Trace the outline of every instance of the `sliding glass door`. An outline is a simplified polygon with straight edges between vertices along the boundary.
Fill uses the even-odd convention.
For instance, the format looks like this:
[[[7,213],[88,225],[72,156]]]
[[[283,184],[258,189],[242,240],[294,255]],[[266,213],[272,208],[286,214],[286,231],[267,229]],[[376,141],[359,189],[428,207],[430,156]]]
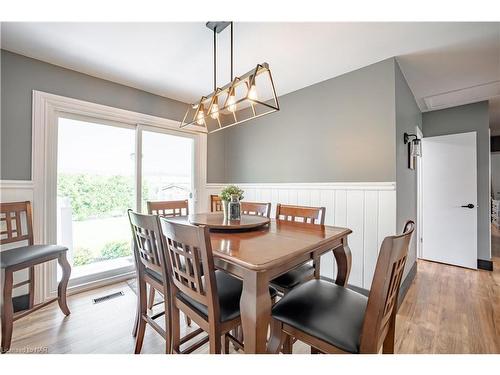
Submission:
[[[193,184],[193,138],[175,136],[169,133],[154,131],[149,128],[141,128],[142,150],[142,162],[141,166],[142,182],[142,210],[146,213],[146,201],[159,201],[182,200],[192,198]]]
[[[173,134],[157,128],[102,121],[95,119],[75,117],[58,117],[57,175],[57,231],[58,243],[67,246],[70,250],[68,255],[72,268],[70,287],[121,276],[134,271],[130,230],[127,214],[129,208],[146,212],[146,201],[188,199],[192,196],[194,141],[192,137]]]

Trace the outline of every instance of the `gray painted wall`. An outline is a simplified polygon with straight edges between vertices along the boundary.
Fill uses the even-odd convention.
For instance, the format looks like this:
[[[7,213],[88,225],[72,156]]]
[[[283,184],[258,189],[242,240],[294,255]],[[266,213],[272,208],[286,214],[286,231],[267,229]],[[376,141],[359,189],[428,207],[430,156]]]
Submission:
[[[489,188],[490,184],[489,167],[490,163],[489,142],[489,124],[488,101],[476,103],[432,112],[427,112],[423,114],[423,135],[427,137],[476,131],[477,133],[477,163],[478,195],[478,258],[488,260],[491,258],[490,249],[490,237],[489,232],[490,220],[490,216],[489,212],[490,208]]]
[[[207,182],[217,183],[228,182],[226,178],[226,152],[225,148],[226,132],[231,129],[227,129],[208,135],[207,140]],[[250,122],[248,125],[251,126]]]
[[[1,50],[1,150],[1,179],[16,180],[31,180],[31,127],[32,105],[32,90],[37,90],[142,113],[181,121],[187,107],[184,103],[104,80],[29,58],[3,50]]]
[[[208,181],[213,183],[236,182],[244,183],[251,182],[365,182],[396,181],[395,145],[394,74],[395,60],[391,58],[349,73],[302,89],[279,98],[281,111],[208,136]]]
[[[408,168],[408,150],[403,141],[403,137],[404,133],[414,134],[417,126],[421,129],[422,119],[422,115],[411,91],[397,63],[395,65],[395,101],[396,123],[396,131],[395,135],[396,147],[396,197],[397,212],[396,214],[398,230],[401,231],[404,223],[409,219],[417,222],[417,171]],[[410,270],[417,258],[417,241],[416,233],[414,233],[407,260],[404,276],[405,277]]]
[[[311,86],[279,98],[282,111],[208,136],[208,182],[243,182],[359,182],[396,181],[397,191],[397,223],[399,231],[407,219],[417,220],[417,172],[407,168],[407,149],[403,142],[403,132],[415,133],[415,126],[421,127],[422,115],[411,91],[395,59],[389,59]],[[412,242],[404,276],[406,276],[416,261],[416,237]]]

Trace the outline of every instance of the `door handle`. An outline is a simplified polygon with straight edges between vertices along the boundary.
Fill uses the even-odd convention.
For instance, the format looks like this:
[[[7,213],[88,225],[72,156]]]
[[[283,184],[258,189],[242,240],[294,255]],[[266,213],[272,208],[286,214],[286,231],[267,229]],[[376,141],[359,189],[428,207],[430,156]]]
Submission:
[[[470,204],[460,206],[463,208],[467,208],[472,209],[475,207],[474,204],[468,203]]]

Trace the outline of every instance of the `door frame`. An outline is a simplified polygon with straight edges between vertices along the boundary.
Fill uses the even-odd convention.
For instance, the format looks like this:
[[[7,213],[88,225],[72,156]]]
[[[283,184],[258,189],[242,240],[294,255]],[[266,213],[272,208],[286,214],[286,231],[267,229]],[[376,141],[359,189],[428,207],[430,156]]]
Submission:
[[[423,222],[423,166],[422,158],[426,155],[421,155],[423,156],[417,158],[416,168],[417,178],[417,223],[416,228],[417,250],[417,258],[422,259],[423,249],[423,238],[422,234]],[[419,139],[425,138],[422,131],[417,125],[416,127],[415,133]]]
[[[492,183],[491,160],[491,142],[488,142],[488,157],[489,155],[488,162],[489,162],[488,169],[488,178],[489,176],[488,184],[488,188],[489,206],[488,210],[489,214],[488,216],[489,220],[488,230],[489,246],[489,256],[491,260],[492,258],[492,220],[491,216],[492,210]],[[488,139],[491,140],[491,129],[488,128]]]
[[[57,123],[59,115],[92,117],[101,121],[133,125],[137,129],[143,126],[166,131],[184,136],[190,136],[194,138],[194,194],[193,198],[195,209],[199,206],[196,192],[204,187],[206,180],[206,149],[207,135],[195,132],[188,127],[180,130],[178,121],[116,108],[94,103],[33,90],[32,113],[32,167],[33,195],[33,222],[35,243],[55,244],[57,240],[56,208],[57,199]],[[48,262],[35,267],[35,303],[42,302],[54,296],[57,288],[56,281],[52,276],[57,272],[57,262]],[[111,277],[107,279],[69,288],[67,293],[71,294],[126,279],[131,277],[132,273]]]

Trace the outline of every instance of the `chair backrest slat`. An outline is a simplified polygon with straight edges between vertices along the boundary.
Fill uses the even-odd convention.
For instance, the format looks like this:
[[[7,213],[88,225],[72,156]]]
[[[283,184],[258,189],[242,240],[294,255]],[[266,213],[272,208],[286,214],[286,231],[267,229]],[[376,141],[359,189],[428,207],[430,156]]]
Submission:
[[[369,295],[367,307],[363,324],[361,339],[361,352],[366,353],[376,353],[380,348],[389,330],[391,319],[394,319],[398,306],[398,296],[407,257],[408,250],[415,225],[413,221],[407,221],[404,227],[403,234],[396,236],[390,236],[385,238],[381,246]]]
[[[219,318],[219,308],[217,296],[217,288],[215,280],[215,270],[208,228],[204,226],[195,226],[188,223],[177,223],[171,222],[167,219],[161,218],[161,226],[165,240],[165,255],[168,271],[172,281],[173,294],[174,296],[177,290],[187,295],[196,301],[207,306],[209,313],[209,317]]]
[[[189,216],[189,205],[188,200],[179,200],[177,201],[148,201],[147,204],[148,213],[157,215],[163,217]]]
[[[302,206],[284,205],[278,203],[276,210],[276,220],[294,221],[298,221],[308,223],[324,225],[326,209],[325,207],[310,207]]]
[[[270,218],[271,204],[272,203],[246,202],[241,202],[241,210],[243,214],[250,215],[262,216],[266,217]]]
[[[222,204],[222,200],[220,196],[212,194],[211,196],[210,194],[210,200],[211,208],[210,206],[211,212],[218,212],[223,210]]]
[[[18,202],[0,203],[0,245],[3,244],[18,242],[23,241],[28,241],[28,245],[33,245],[33,236],[32,217],[31,202],[27,201],[22,202]],[[24,214],[26,226],[23,228],[22,221],[23,214]]]

